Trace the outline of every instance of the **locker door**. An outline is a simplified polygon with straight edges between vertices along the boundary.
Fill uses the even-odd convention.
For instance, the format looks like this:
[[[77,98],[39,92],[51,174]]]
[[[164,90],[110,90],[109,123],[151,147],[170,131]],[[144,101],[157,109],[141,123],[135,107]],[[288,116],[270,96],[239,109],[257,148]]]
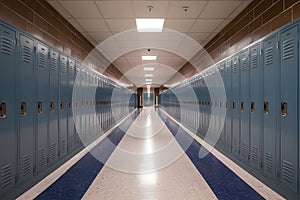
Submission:
[[[232,59],[232,108],[232,152],[237,156],[240,152],[240,112],[241,114],[239,107],[240,109],[240,70],[239,55],[235,55]]]
[[[250,72],[249,67],[249,49],[246,49],[240,53],[240,101],[240,105],[238,106],[240,111],[240,143],[240,154],[242,159],[246,161],[250,160],[249,159],[249,123],[250,106],[249,102],[250,96],[249,97],[250,92],[249,83]]]
[[[34,65],[34,40],[27,36],[20,33],[20,40],[18,62],[17,69],[18,79],[18,99],[17,112],[19,120],[19,155],[19,160],[18,164],[19,168],[18,172],[19,176],[19,182],[22,183],[27,180],[31,179],[33,176],[33,170],[35,155],[35,127],[36,105],[35,99],[36,95],[35,88],[36,83],[35,80],[36,79]]]
[[[68,78],[68,94],[67,92],[68,98],[68,109],[67,113],[68,117],[67,116],[68,130],[68,152],[72,152],[74,149],[74,124],[72,106],[72,96],[74,81],[74,77],[75,61],[70,58],[68,60],[68,66],[67,70]]]
[[[80,116],[76,115],[78,116],[75,116],[76,122],[75,120],[76,126],[74,128],[75,139],[74,140],[74,146],[76,146],[76,148],[80,146],[80,139],[79,135],[80,125]],[[79,74],[80,67],[80,63],[78,62],[75,63],[74,84],[76,79],[78,72]],[[76,96],[75,100],[76,98],[75,106],[77,110],[80,110],[80,103],[82,103],[78,100],[80,99],[78,95],[80,94],[76,93],[73,95]],[[79,86],[78,88],[80,88],[80,83],[79,78],[76,80],[79,82],[76,82],[77,86]],[[78,90],[74,92],[79,92]]]
[[[276,173],[276,165],[277,161],[276,148],[276,141],[278,137],[278,113],[280,112],[278,104],[279,104],[278,94],[279,82],[278,76],[279,70],[279,57],[277,45],[277,34],[274,34],[267,38],[263,42],[263,94],[264,92],[263,99],[263,129],[263,171],[266,176],[271,177],[275,179]]]
[[[37,83],[36,86],[37,96],[35,104],[35,111],[37,119],[37,123],[36,142],[37,140],[36,149],[36,169],[38,173],[47,167],[47,155],[48,149],[47,151],[48,139],[48,124],[49,106],[50,108],[49,101],[49,56],[49,51],[47,46],[37,41],[36,46],[36,51],[35,68],[37,77],[36,79]]]
[[[298,127],[298,59],[298,26],[293,26],[288,29],[280,33],[280,46],[281,82],[281,103],[280,101],[281,114],[280,118],[281,126],[280,131],[281,129],[281,181],[284,186],[289,188],[297,193],[298,187]]]
[[[225,143],[227,151],[231,152],[232,148],[232,105],[232,92],[231,88],[232,86],[231,82],[232,78],[231,61],[231,58],[224,61],[226,62],[225,67],[225,85],[226,95],[227,99],[225,103],[226,109],[225,128],[225,133],[226,139]]]
[[[58,135],[59,131],[58,127],[58,123],[59,101],[59,72],[58,68],[59,58],[59,53],[54,50],[50,50],[50,57],[49,64],[50,68],[49,93],[50,107],[49,114],[49,126],[48,147],[48,164],[50,165],[56,162],[58,157]]]
[[[261,156],[262,144],[261,146],[262,139],[263,123],[262,125],[263,119],[263,78],[263,72],[261,56],[261,50],[260,43],[259,43],[250,48],[250,161],[251,165],[257,168],[261,168]]]
[[[59,66],[59,105],[59,152],[59,156],[62,157],[66,155],[67,151],[67,103],[68,99],[67,98],[68,85],[67,84],[67,57],[63,55],[60,55]]]
[[[224,148],[225,142],[225,137],[226,131],[225,133],[226,125],[224,120],[224,124],[221,124],[221,121],[223,116],[218,116],[218,123],[222,131],[219,139],[219,145],[223,148]],[[219,72],[223,82],[225,88],[225,82],[224,84],[225,79],[225,75],[224,62],[221,62],[219,68]],[[224,105],[225,107],[226,101],[226,99],[221,99],[219,100],[221,101],[217,102],[217,106],[219,110],[218,114],[222,113],[221,110]],[[221,90],[221,85],[217,87],[220,87]]]
[[[0,146],[6,152],[2,152],[0,156],[0,172],[1,178],[0,197],[9,190],[15,186],[16,156],[17,151],[16,136],[16,114],[15,106],[16,102],[15,98],[16,92],[16,85],[15,81],[16,77],[16,65],[15,61],[16,57],[16,52],[15,48],[16,42],[16,31],[12,29],[0,24],[0,61],[1,59],[0,67],[1,71],[0,76],[0,89],[1,93],[0,98],[0,125],[1,129],[0,136]],[[29,57],[32,63],[31,53]]]

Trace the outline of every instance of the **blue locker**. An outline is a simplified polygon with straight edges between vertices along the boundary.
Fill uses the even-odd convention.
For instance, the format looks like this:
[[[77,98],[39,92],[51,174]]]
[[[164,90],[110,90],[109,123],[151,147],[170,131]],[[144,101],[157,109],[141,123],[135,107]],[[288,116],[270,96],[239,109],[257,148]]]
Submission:
[[[68,152],[72,152],[74,149],[74,136],[75,138],[74,129],[74,124],[72,106],[72,94],[73,90],[74,80],[75,61],[70,58],[68,60],[67,73],[68,81],[67,85],[68,85],[67,93],[68,97],[68,107],[67,111],[68,117],[67,124],[68,122]]]
[[[250,97],[250,87],[249,80],[250,76],[249,63],[249,49],[245,49],[247,50],[243,50],[240,54],[240,106],[239,104],[240,110],[240,153],[241,157],[243,160],[248,161],[249,159],[249,129],[250,121],[249,123],[250,115],[250,105],[249,101]]]
[[[68,107],[67,109],[68,94],[67,73],[67,57],[63,55],[60,55],[59,64],[59,115],[59,156],[62,157],[66,155],[67,153],[67,115]]]
[[[240,109],[240,68],[239,55],[237,54],[232,57],[232,152],[237,156],[240,152],[240,112],[241,114],[239,107]]]
[[[219,140],[218,142],[221,148],[224,148],[225,146],[225,137],[226,131],[225,133],[226,127],[225,121],[224,120],[224,124],[221,124],[223,116],[218,116],[218,123],[222,131],[221,132],[221,136],[220,134]],[[225,63],[223,60],[219,65],[218,69],[224,85],[224,90],[225,88]],[[220,99],[220,102],[217,102],[217,106],[219,110],[218,113],[220,114],[223,112],[221,111],[226,104],[226,99]],[[222,85],[221,85],[217,87],[221,87],[218,89],[222,89]]]
[[[1,129],[0,136],[0,144],[2,149],[5,149],[5,153],[2,151],[0,158],[0,173],[1,177],[0,197],[11,189],[15,186],[16,170],[16,156],[17,152],[16,135],[16,101],[15,97],[16,93],[16,85],[15,81],[16,77],[16,64],[15,60],[16,56],[16,31],[9,27],[0,24],[0,58],[1,62],[0,66],[1,70],[0,89],[1,93],[0,98],[0,125]],[[33,62],[33,60],[30,53],[29,58],[31,59],[28,61]]]
[[[58,67],[59,61],[59,56],[58,52],[53,49],[51,49],[49,53],[50,53],[50,57],[49,64],[50,68],[49,85],[49,97],[50,103],[49,108],[49,121],[48,152],[48,165],[50,165],[56,162],[57,162],[58,156],[58,136],[59,130],[58,126],[59,104],[59,65]]]
[[[274,179],[277,175],[276,169],[276,164],[278,161],[276,151],[276,142],[279,134],[278,117],[279,112],[280,114],[279,105],[279,95],[278,91],[279,85],[279,77],[278,79],[279,71],[279,53],[277,45],[277,34],[273,34],[267,38],[263,42],[263,106],[263,156],[263,172],[265,175]]]
[[[262,152],[261,153],[262,148],[263,124],[263,86],[263,71],[262,64],[261,47],[259,42],[250,48],[250,164],[257,168],[261,168]]]
[[[79,147],[81,144],[81,140],[79,134],[80,129],[81,131],[81,119],[80,115],[78,115],[74,117],[76,117],[76,121],[77,125],[75,127],[75,139],[76,147]],[[81,67],[79,62],[77,62],[76,61],[75,66],[74,80],[77,81],[76,83],[78,87],[79,89],[80,87],[80,80],[78,76],[77,78],[77,74],[79,77],[80,67]],[[80,97],[79,99],[78,93],[75,93],[77,102],[75,102],[76,109],[79,110],[80,110],[81,106]],[[78,92],[80,91],[75,91]]]
[[[281,75],[281,93],[280,106],[281,112],[280,120],[281,142],[281,183],[286,187],[296,192],[298,191],[298,154],[299,152],[298,135],[298,69],[299,65],[298,60],[299,53],[298,48],[298,39],[299,35],[298,24],[285,30],[280,33],[280,53]]]
[[[36,50],[35,57],[35,69],[37,77],[36,80],[36,101],[36,116],[37,120],[36,129],[36,142],[37,140],[36,149],[36,171],[39,172],[47,167],[47,155],[48,149],[47,151],[48,141],[48,117],[50,104],[49,101],[49,51],[47,46],[37,41],[35,46]]]
[[[21,33],[20,38],[19,52],[17,68],[18,76],[17,78],[18,82],[18,101],[17,112],[19,120],[18,145],[18,150],[19,160],[18,164],[19,168],[18,173],[18,177],[19,183],[23,183],[27,180],[29,180],[33,177],[35,161],[35,127],[36,107],[36,103],[35,99],[36,95],[36,91],[35,87],[36,83],[35,80],[36,78],[34,66],[34,40],[26,35]]]
[[[227,97],[225,105],[226,107],[225,130],[225,138],[226,136],[225,145],[228,152],[231,152],[232,148],[232,105],[232,88],[231,90],[232,84],[231,82],[232,78],[231,59],[232,58],[230,58],[225,61],[225,81],[226,99]]]

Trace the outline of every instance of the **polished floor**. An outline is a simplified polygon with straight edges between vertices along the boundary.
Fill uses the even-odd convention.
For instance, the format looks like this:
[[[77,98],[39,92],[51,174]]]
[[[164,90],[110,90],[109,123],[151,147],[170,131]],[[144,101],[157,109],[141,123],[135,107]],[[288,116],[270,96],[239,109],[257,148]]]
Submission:
[[[17,199],[108,199],[137,200],[198,199],[283,199],[283,198],[239,167],[214,149],[204,158],[198,158],[200,147],[211,148],[199,138],[177,123],[163,111],[149,107],[136,112],[106,133],[81,152],[35,186],[22,195]]]

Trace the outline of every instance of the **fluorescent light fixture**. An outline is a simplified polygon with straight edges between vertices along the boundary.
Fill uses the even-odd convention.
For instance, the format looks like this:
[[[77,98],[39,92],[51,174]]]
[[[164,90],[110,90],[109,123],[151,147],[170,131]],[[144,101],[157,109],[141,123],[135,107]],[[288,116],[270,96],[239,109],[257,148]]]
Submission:
[[[150,61],[157,60],[157,56],[143,56],[140,58],[144,61]]]
[[[145,74],[145,77],[153,77],[153,74]]]
[[[144,70],[147,71],[154,71],[154,67],[144,67]]]
[[[152,79],[145,79],[146,82],[152,82]]]
[[[154,18],[137,18],[136,21],[137,31],[140,32],[162,32],[163,27],[164,23],[164,19],[158,18],[152,19]]]
[[[150,82],[146,82],[146,85],[151,85],[153,83]]]

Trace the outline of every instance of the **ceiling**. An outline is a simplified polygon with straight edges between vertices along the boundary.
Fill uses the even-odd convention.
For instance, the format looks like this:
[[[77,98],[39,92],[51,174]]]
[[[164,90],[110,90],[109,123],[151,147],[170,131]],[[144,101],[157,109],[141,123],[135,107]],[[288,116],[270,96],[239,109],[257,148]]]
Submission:
[[[135,18],[165,18],[164,28],[171,29],[187,35],[203,46],[206,44],[248,5],[252,0],[222,0],[216,1],[212,0],[206,1],[172,1],[162,1],[158,0],[152,1],[146,1],[134,0],[128,1],[124,0],[118,1],[113,0],[109,1],[97,1],[77,0],[73,1],[67,0],[47,0],[50,4],[95,46],[116,34],[131,29],[136,29]],[[140,56],[146,53],[146,49],[140,49],[126,54],[120,57],[113,62],[116,67],[122,72],[127,79],[137,86],[140,86],[145,79],[142,65],[150,62],[141,61]],[[158,60],[154,62],[161,67],[155,67],[155,72],[153,78],[153,83],[162,84],[172,77],[176,71],[180,69],[186,62],[183,58],[175,54],[161,50],[151,49],[151,54],[158,56]],[[168,66],[174,70],[167,69],[163,66]],[[150,12],[148,6],[153,6]],[[141,68],[136,70],[132,68]]]

